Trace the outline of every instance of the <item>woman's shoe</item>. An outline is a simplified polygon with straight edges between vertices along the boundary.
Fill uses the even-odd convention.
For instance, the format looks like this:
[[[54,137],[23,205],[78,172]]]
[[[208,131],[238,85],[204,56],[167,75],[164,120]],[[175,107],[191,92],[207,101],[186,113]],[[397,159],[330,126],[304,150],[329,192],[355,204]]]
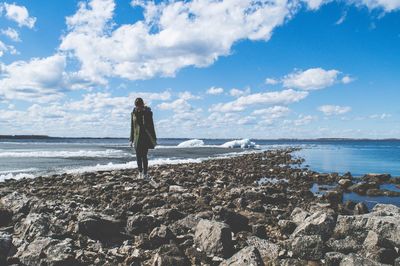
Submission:
[[[137,179],[143,179],[144,177],[144,176],[143,172],[139,172],[137,176]]]

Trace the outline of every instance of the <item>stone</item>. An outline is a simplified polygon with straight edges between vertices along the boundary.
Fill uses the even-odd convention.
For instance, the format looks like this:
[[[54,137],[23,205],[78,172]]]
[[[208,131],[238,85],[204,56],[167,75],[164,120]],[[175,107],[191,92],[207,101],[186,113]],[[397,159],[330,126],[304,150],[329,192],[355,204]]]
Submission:
[[[364,202],[360,202],[358,203],[354,206],[353,213],[356,215],[365,214],[369,212],[368,209],[368,208]]]
[[[287,220],[280,220],[279,219],[278,224],[280,228],[281,233],[284,234],[288,235],[293,233],[297,226],[293,221]]]
[[[154,228],[150,234],[149,237],[149,239],[153,247],[158,247],[162,245],[167,244],[172,240],[176,237],[175,236],[171,230],[166,226],[165,225],[161,225],[161,227]]]
[[[132,234],[147,233],[151,232],[156,226],[156,221],[154,217],[149,215],[137,214],[139,215],[135,215],[128,218],[126,228],[127,232]]]
[[[3,207],[0,207],[0,227],[9,225],[11,223],[13,215],[13,213],[12,211],[7,209]]]
[[[232,247],[233,249],[231,230],[227,224],[220,222],[209,220],[201,219],[196,227],[194,241],[197,247],[208,254],[213,255],[221,256],[225,258],[229,257],[232,253]]]
[[[390,174],[380,174],[371,173],[364,175],[362,178],[363,181],[368,182],[375,182],[380,184],[386,182],[388,182],[390,180],[391,176]]]
[[[258,266],[262,266],[264,265],[259,252],[256,247],[250,246],[242,249],[230,258],[224,261],[219,265],[222,266],[238,266],[247,265]]]
[[[304,221],[310,214],[306,211],[298,207],[297,207],[292,211],[291,216],[292,221],[296,223],[298,225]]]
[[[249,219],[246,217],[230,209],[222,207],[219,207],[215,209],[215,211],[214,218],[219,221],[223,222],[229,225],[231,229],[234,233],[236,233],[240,231],[248,231],[249,229]]]
[[[332,206],[336,206],[340,203],[342,203],[343,195],[344,194],[340,191],[331,190],[333,191],[328,191],[323,195],[323,199],[326,199]]]
[[[352,266],[356,265],[371,266],[384,266],[388,264],[383,264],[364,257],[353,253],[350,253],[342,259],[339,265],[342,266]]]
[[[294,238],[301,235],[320,235],[324,239],[328,239],[331,235],[335,226],[335,217],[327,213],[322,211],[318,211],[305,219],[298,226],[294,231],[290,237]]]
[[[46,265],[76,265],[78,264],[75,258],[75,253],[74,248],[72,243],[72,239],[65,239],[63,241],[49,245],[47,249],[45,251],[46,256],[45,261],[46,261]]]
[[[4,206],[2,207],[9,210],[14,214],[18,213],[22,213],[27,214],[29,211],[29,205],[30,201],[26,195],[21,193],[15,192],[13,192],[5,196],[0,199],[0,206]]]
[[[345,189],[349,187],[353,184],[351,180],[349,179],[340,179],[338,182],[338,183],[341,187]]]
[[[179,249],[176,245],[165,245],[161,246],[157,253],[152,257],[152,260],[151,265],[154,266],[185,266],[190,265],[189,261]]]
[[[33,241],[35,238],[40,237],[49,236],[51,233],[50,227],[51,223],[49,216],[45,214],[33,213],[29,213],[23,220],[15,225],[15,233],[19,238],[24,239],[28,241]]]
[[[342,260],[345,256],[346,255],[338,252],[327,252],[324,257],[325,263],[324,265],[329,266],[335,266],[339,265]]]
[[[292,241],[291,245],[291,249],[293,253],[293,256],[296,257],[307,260],[319,260],[323,258],[325,253],[325,247],[322,239],[320,235],[304,235],[306,236],[301,236],[297,237]]]
[[[12,244],[12,235],[8,234],[10,233],[2,232],[0,230],[0,263],[6,264],[5,263],[6,259],[13,245]]]
[[[78,232],[91,238],[101,240],[106,240],[120,235],[120,230],[121,222],[111,216],[106,215],[98,213],[90,212],[80,212],[78,218]]]
[[[262,239],[255,236],[251,236],[247,238],[246,243],[250,246],[257,248],[258,252],[259,252],[264,263],[267,264],[271,262],[274,262],[279,256],[280,248],[278,245],[267,240]]]
[[[361,250],[362,249],[362,245],[360,245],[357,241],[357,240],[350,236],[346,236],[346,238],[342,239],[330,239],[326,242],[326,246],[330,248],[333,251],[348,254],[348,253],[357,252]]]

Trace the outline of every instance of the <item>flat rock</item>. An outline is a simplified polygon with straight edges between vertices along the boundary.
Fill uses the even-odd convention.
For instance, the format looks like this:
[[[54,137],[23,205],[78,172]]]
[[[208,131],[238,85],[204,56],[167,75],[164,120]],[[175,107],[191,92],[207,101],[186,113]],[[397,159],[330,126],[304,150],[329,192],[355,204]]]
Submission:
[[[291,249],[294,257],[297,257],[301,259],[312,260],[319,260],[323,258],[325,253],[325,248],[324,243],[320,235],[304,235],[306,236],[301,236],[297,237],[292,241],[291,245]]]
[[[369,266],[388,266],[388,264],[383,264],[364,257],[353,253],[351,253],[343,258],[340,263],[339,265],[342,266],[352,266],[356,265]]]
[[[320,235],[324,239],[328,239],[332,233],[335,226],[335,217],[325,212],[319,211],[310,216],[303,220],[294,231],[290,237],[294,238],[301,235]]]
[[[251,236],[247,238],[246,243],[250,246],[256,247],[259,252],[264,263],[267,264],[274,261],[278,258],[280,250],[280,246],[267,240],[265,240],[255,236]]]
[[[78,218],[78,232],[85,235],[89,236],[90,238],[102,240],[110,239],[110,238],[118,236],[120,232],[120,228],[121,222],[111,216],[93,212],[80,212]]]

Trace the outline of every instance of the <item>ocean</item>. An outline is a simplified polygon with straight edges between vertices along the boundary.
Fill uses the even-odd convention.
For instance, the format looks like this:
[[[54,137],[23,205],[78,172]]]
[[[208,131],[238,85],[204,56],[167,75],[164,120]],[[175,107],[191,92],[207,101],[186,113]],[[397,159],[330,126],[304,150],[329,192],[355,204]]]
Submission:
[[[149,152],[150,164],[195,162],[210,158],[235,155],[239,153],[279,148],[291,146],[302,148],[294,155],[305,158],[304,165],[319,172],[336,172],[341,173],[350,172],[355,176],[360,176],[366,173],[388,173],[394,176],[400,176],[400,140],[253,140],[205,139],[201,140],[179,139],[159,139],[157,148]],[[0,181],[9,178],[34,177],[40,175],[49,175],[67,172],[74,173],[89,171],[131,168],[136,166],[134,152],[128,145],[128,139],[107,139],[52,138],[48,139],[0,139]]]

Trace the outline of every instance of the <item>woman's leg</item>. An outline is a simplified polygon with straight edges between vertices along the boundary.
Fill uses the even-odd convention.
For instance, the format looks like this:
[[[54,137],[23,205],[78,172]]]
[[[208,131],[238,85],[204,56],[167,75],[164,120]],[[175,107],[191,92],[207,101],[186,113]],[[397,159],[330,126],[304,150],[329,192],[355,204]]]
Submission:
[[[142,151],[141,147],[137,147],[136,150],[136,159],[139,173],[140,172],[144,171],[143,170],[143,166]]]
[[[145,148],[144,147],[142,155],[143,167],[144,174],[146,175],[148,171],[148,157],[147,159],[148,150],[149,149]]]

